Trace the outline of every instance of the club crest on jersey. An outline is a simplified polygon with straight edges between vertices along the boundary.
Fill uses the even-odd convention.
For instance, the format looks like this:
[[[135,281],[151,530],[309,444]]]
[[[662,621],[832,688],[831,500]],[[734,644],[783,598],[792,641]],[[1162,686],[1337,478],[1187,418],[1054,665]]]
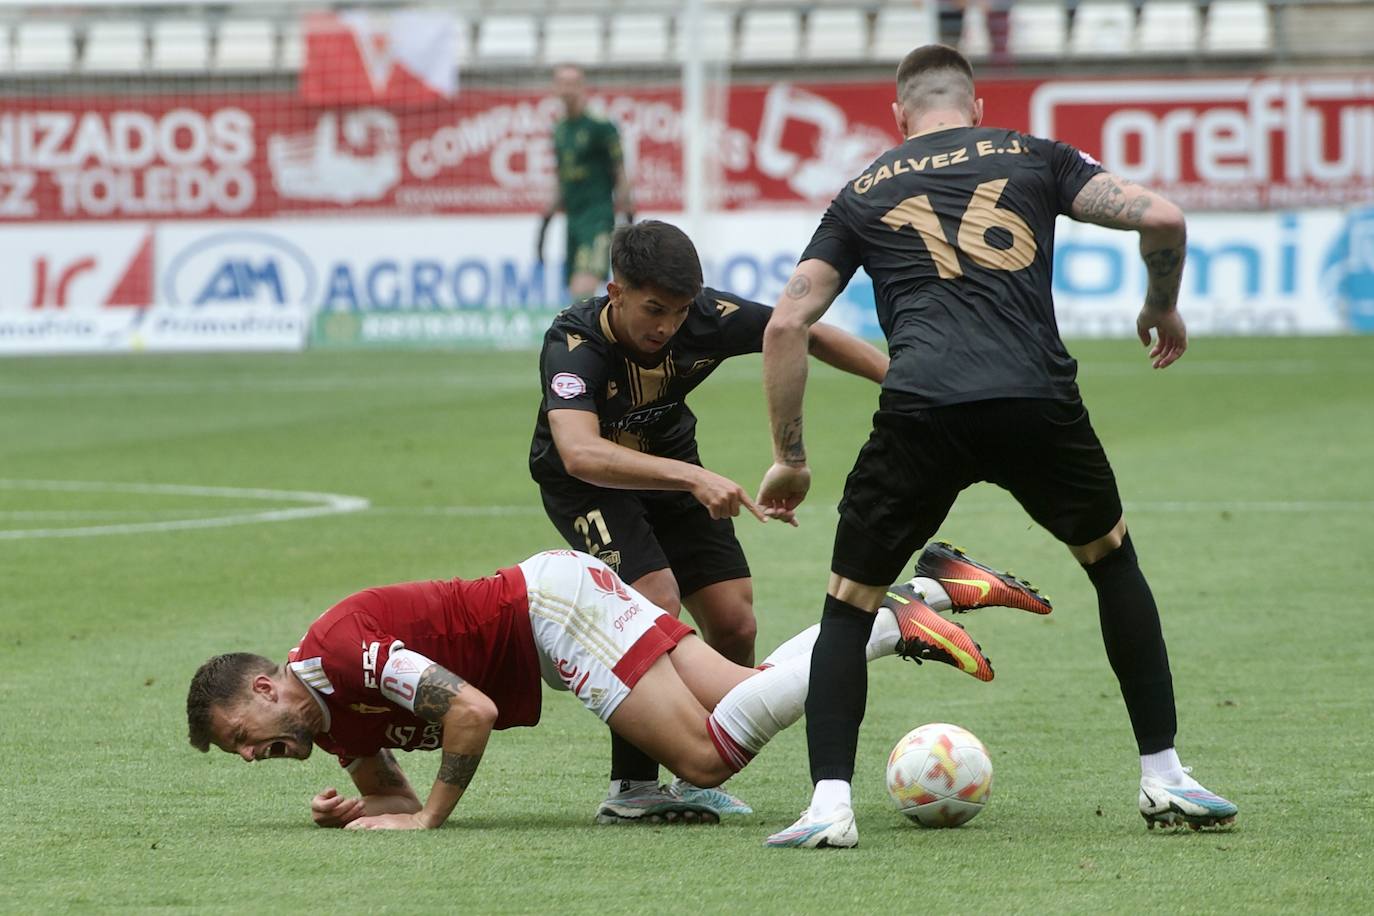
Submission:
[[[597,567],[588,567],[589,574],[595,586],[601,591],[608,594],[614,594],[623,600],[629,601],[630,596],[616,574],[608,569]]]
[[[587,389],[585,381],[580,377],[572,373],[563,372],[555,375],[551,380],[550,387],[554,394],[563,399],[572,399],[585,393]]]

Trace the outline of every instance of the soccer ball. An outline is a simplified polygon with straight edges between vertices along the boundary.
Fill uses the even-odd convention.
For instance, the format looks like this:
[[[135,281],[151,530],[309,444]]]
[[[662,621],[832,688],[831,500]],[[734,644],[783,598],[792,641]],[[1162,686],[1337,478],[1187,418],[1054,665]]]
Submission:
[[[977,737],[959,726],[943,723],[933,723],[920,726],[907,733],[896,745],[889,756],[886,775],[888,792],[898,809],[915,823],[928,827],[955,827],[967,822],[980,812],[989,801],[992,782],[992,765],[985,747]]]

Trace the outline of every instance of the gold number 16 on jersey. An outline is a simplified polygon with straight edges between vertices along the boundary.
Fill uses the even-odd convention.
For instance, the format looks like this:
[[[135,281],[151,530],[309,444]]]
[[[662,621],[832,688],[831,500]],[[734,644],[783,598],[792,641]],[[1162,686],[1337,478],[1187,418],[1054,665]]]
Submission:
[[[919,233],[936,266],[940,279],[952,279],[964,275],[956,254],[960,250],[975,263],[985,268],[1012,271],[1025,268],[1033,262],[1037,249],[1032,230],[1018,214],[996,206],[1008,181],[1002,178],[979,184],[961,218],[956,247],[949,242],[926,194],[907,198],[883,215],[882,221],[896,231],[908,225]],[[997,248],[987,243],[986,234],[991,228],[1001,228],[1011,235],[1012,245],[1008,248]]]

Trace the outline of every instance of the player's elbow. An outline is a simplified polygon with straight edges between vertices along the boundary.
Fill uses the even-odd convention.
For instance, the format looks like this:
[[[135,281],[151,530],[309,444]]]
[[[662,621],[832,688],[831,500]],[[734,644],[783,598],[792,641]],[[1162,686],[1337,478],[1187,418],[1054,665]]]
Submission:
[[[1182,209],[1172,202],[1156,195],[1153,205],[1146,210],[1142,224],[1142,233],[1147,233],[1158,239],[1180,245],[1186,238],[1186,219]]]
[[[471,695],[461,705],[456,707],[452,714],[453,724],[465,730],[478,729],[490,731],[495,726],[499,713],[497,706],[489,697],[473,690]]]
[[[592,477],[594,470],[600,463],[597,453],[597,443],[574,443],[566,448],[560,448],[559,452],[566,470],[571,476],[586,481]]]

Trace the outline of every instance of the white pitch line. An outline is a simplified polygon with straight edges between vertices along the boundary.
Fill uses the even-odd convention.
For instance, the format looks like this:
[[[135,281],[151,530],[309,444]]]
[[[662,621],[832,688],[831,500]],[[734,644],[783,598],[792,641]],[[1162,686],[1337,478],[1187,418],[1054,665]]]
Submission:
[[[276,500],[311,503],[300,507],[231,512],[213,517],[78,527],[0,530],[0,540],[83,537],[218,528],[238,525],[277,522],[364,511],[370,507],[370,500],[358,497],[320,492],[166,484],[0,479],[0,490],[71,492],[90,492],[195,496],[234,499]]]

